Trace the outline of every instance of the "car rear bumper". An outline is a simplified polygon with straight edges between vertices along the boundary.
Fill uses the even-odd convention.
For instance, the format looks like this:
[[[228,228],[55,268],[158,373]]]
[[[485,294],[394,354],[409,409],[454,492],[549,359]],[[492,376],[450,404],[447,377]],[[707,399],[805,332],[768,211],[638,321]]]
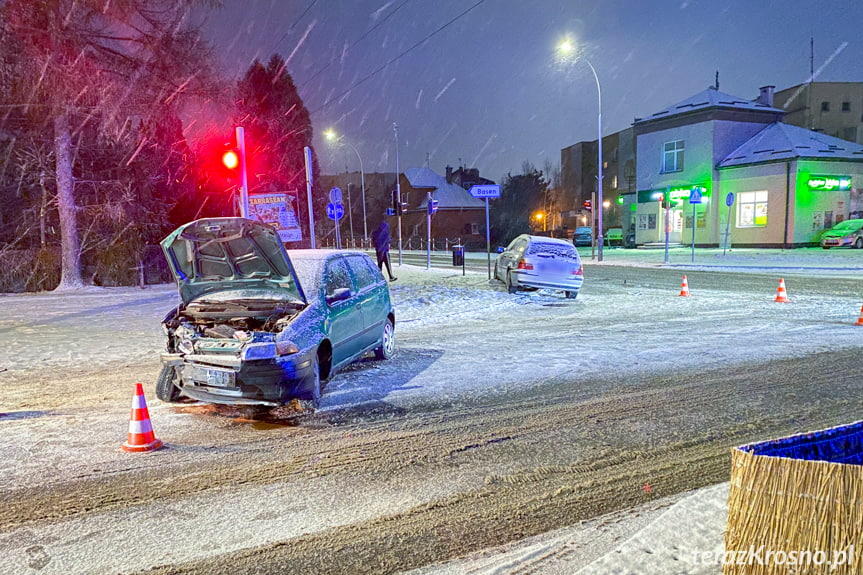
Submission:
[[[518,286],[540,289],[551,289],[578,292],[583,284],[583,276],[576,276],[577,279],[568,280],[564,279],[551,279],[528,274],[522,271],[518,272],[514,271],[517,275],[517,280]]]
[[[177,354],[162,354],[162,363],[174,365],[179,372],[179,380],[183,395],[196,400],[211,403],[234,405],[253,405],[276,406],[283,405],[298,395],[299,389],[305,381],[314,375],[313,366],[314,348],[274,360],[242,361],[236,358],[210,358],[197,354],[194,359]],[[208,374],[217,376],[208,378]]]

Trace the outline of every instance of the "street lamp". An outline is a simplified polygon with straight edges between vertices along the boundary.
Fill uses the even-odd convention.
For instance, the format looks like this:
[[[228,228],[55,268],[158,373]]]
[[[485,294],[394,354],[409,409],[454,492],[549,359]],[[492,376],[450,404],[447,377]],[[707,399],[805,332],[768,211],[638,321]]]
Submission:
[[[583,60],[589,67],[594,77],[596,83],[598,98],[598,114],[597,118],[598,130],[598,178],[597,199],[599,206],[603,206],[603,170],[602,147],[602,107],[601,86],[595,69],[588,59],[581,54],[576,52],[576,47],[574,43],[567,39],[562,42],[559,46],[559,52],[564,55],[574,55],[576,60]],[[597,238],[598,246],[598,261],[603,261],[603,218],[602,209],[598,209],[598,234]]]
[[[356,147],[339,136],[331,129],[327,129],[323,134],[326,140],[337,144],[347,146],[354,150],[358,158],[361,172],[361,189],[363,216],[364,234],[364,247],[368,247],[369,242],[368,237],[365,196],[364,173],[362,159]]]

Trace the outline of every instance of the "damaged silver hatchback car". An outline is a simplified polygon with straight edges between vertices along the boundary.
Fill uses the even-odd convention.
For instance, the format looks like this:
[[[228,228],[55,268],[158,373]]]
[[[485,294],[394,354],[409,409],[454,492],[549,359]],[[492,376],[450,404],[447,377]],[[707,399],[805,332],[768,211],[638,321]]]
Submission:
[[[274,227],[243,218],[212,218],[186,223],[162,241],[162,247],[178,286],[181,303],[163,319],[163,328],[168,338],[167,352],[162,354],[162,370],[157,381],[156,396],[163,401],[177,401],[182,396],[211,403],[280,406],[298,398],[317,406],[323,382],[339,368],[373,351],[378,359],[388,359],[394,352],[394,313],[386,281],[368,256],[359,252],[312,250],[292,250],[289,257]]]

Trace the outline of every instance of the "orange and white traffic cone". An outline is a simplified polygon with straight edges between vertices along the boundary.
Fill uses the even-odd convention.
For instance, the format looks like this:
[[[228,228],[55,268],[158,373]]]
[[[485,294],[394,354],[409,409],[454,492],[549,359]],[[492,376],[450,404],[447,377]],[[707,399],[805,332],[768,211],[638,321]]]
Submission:
[[[681,290],[678,296],[689,297],[690,293],[687,280],[687,276],[685,274],[682,279],[682,283]]]
[[[776,297],[774,301],[784,303],[789,303],[790,301],[787,296],[784,279],[780,278],[779,284]]]
[[[863,307],[861,307],[861,309],[860,314],[856,323],[854,324],[857,325],[863,325]]]
[[[123,451],[132,452],[143,452],[157,449],[162,446],[162,441],[156,438],[153,431],[143,390],[143,385],[137,382],[135,393],[133,397],[130,418],[128,437],[127,441],[121,446]]]

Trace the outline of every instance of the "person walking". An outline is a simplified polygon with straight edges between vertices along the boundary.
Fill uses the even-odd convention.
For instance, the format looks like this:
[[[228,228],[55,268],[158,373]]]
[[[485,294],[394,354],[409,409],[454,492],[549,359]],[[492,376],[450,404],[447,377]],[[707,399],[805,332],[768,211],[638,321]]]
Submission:
[[[389,250],[390,238],[388,225],[385,220],[380,223],[378,228],[372,233],[372,242],[375,248],[378,264],[382,272],[385,264],[391,282],[396,280],[397,278],[393,276],[389,256]]]

